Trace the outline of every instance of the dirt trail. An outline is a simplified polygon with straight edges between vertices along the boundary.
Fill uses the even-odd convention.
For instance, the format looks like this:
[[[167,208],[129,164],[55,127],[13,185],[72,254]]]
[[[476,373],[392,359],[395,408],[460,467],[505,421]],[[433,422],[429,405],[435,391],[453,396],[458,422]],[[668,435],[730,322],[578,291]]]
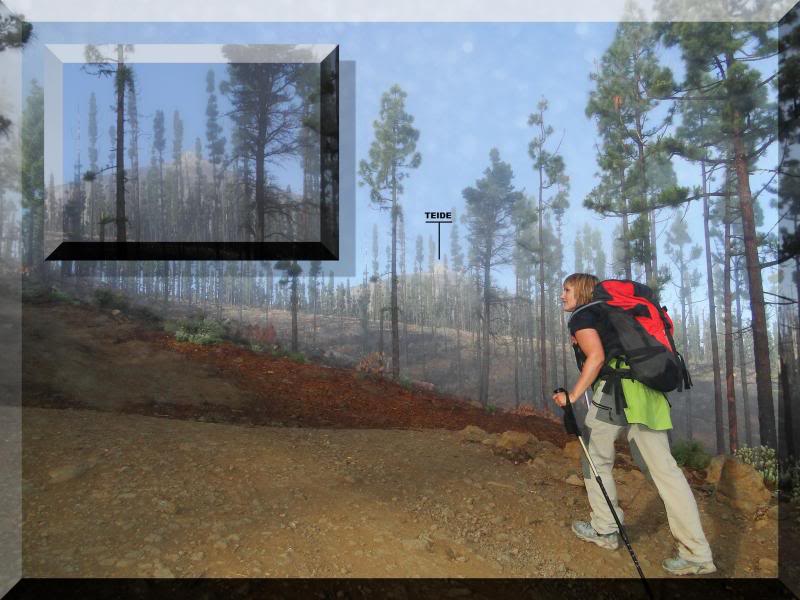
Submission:
[[[272,358],[229,345],[204,349],[178,343],[123,316],[59,303],[24,306],[23,357],[23,568],[26,577],[626,577],[636,575],[624,547],[613,553],[577,540],[567,524],[588,514],[584,488],[565,483],[569,475],[579,472],[578,462],[563,455],[560,447],[565,439],[557,424],[538,418],[486,412],[442,396],[353,375],[349,372]],[[697,486],[701,516],[722,577],[776,576],[762,558],[777,560],[776,520],[743,520]],[[661,560],[673,552],[665,512],[653,486],[626,463],[615,472],[631,538],[647,577],[662,577]],[[517,464],[482,444],[462,443],[455,430],[472,423],[489,431],[526,430],[544,440],[535,459]]]

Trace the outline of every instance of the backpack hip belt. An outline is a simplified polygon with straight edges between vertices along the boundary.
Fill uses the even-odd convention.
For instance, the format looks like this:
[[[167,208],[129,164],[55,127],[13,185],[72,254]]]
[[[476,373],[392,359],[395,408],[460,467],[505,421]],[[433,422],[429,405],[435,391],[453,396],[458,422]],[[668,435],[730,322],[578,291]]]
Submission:
[[[613,396],[615,409],[617,414],[623,414],[623,409],[628,406],[626,401],[622,384],[623,379],[635,380],[629,369],[616,369],[606,363],[599,374],[599,378],[603,380],[604,384],[601,392],[606,395]]]

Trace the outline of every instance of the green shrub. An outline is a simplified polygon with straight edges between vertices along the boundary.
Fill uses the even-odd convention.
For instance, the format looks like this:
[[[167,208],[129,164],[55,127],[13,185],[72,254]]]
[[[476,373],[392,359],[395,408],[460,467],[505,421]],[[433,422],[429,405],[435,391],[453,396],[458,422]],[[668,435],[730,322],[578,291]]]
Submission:
[[[21,301],[29,303],[40,303],[49,301],[51,292],[48,288],[40,284],[35,284],[23,282],[21,289]]]
[[[497,408],[495,405],[491,404],[487,404],[485,408],[485,410],[488,414],[492,415],[496,413],[497,412]]]
[[[751,447],[743,446],[738,449],[734,452],[734,456],[743,462],[753,466],[762,476],[766,484],[776,485],[778,480],[778,463],[775,450],[766,446]]]
[[[102,308],[107,308],[126,309],[128,306],[128,300],[124,295],[116,293],[111,290],[103,288],[94,290],[93,294],[95,303]]]
[[[299,363],[303,364],[307,362],[305,355],[301,352],[294,352],[288,351],[290,352],[286,352],[285,356],[289,359]]]
[[[30,283],[23,281],[21,288],[21,301],[37,304],[35,303],[43,303],[56,302],[78,304],[81,303],[77,298],[55,287],[46,286],[39,283]]]
[[[212,319],[185,319],[178,321],[176,325],[168,324],[164,325],[167,332],[174,327],[174,334],[177,341],[206,345],[219,343],[223,341],[224,331],[223,325],[217,321]]]
[[[97,305],[103,308],[106,308],[111,306],[113,302],[113,294],[110,290],[102,289],[95,289],[93,295],[94,295],[94,299]]]
[[[682,440],[673,445],[672,454],[679,466],[695,469],[703,469],[707,467],[710,462],[711,458],[698,441],[694,440]]]
[[[411,379],[405,375],[401,375],[398,382],[401,386],[408,390],[412,390],[413,386]]]
[[[77,303],[76,299],[70,295],[57,288],[53,287],[50,291],[50,298],[55,301],[59,302],[72,303]]]
[[[156,323],[162,321],[162,317],[149,307],[142,305],[137,305],[130,310],[131,314],[145,321]],[[170,332],[170,333],[174,333],[174,330]]]

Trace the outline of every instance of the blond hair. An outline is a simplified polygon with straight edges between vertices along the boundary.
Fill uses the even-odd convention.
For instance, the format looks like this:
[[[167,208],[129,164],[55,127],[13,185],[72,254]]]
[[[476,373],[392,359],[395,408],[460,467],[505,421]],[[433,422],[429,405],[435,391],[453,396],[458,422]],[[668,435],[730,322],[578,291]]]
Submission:
[[[565,278],[563,285],[565,286],[568,284],[572,285],[575,291],[575,296],[578,306],[585,304],[591,301],[592,296],[595,286],[598,284],[599,280],[596,276],[584,273],[574,273]]]

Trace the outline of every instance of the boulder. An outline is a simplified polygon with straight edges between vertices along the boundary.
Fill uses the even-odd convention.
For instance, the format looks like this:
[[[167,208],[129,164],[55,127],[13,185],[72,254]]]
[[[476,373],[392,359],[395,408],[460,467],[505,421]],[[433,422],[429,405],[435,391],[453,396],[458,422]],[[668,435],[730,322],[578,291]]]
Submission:
[[[640,471],[636,469],[625,470],[621,469],[616,469],[614,472],[616,481],[622,484],[629,485],[638,485],[645,479],[645,475]]]
[[[583,487],[584,483],[583,479],[578,477],[577,475],[573,473],[568,476],[564,482],[570,485],[578,487]]]
[[[762,574],[776,576],[778,572],[778,566],[776,561],[772,559],[766,558],[760,558],[758,561],[758,569]]]
[[[413,380],[411,383],[413,387],[425,391],[431,392],[435,392],[435,385],[432,383],[423,381]]]
[[[357,364],[359,362],[346,355],[336,351],[330,350],[325,353],[325,361],[333,367],[354,368]]]
[[[87,462],[79,462],[81,463],[70,464],[55,468],[48,471],[49,478],[51,483],[60,483],[74,479],[89,471],[92,465]]]
[[[532,460],[529,464],[541,470],[547,470],[548,464],[543,458],[539,456]]]
[[[481,443],[488,435],[486,431],[474,425],[468,425],[457,434],[461,443]]]
[[[554,454],[560,451],[555,445],[550,442],[546,440],[539,441],[539,446],[538,451],[541,452],[550,453]]]
[[[537,452],[538,445],[538,441],[536,437],[529,433],[514,431],[506,431],[495,441],[494,446],[495,451],[513,459],[526,460],[535,456]]]
[[[755,468],[732,457],[727,457],[722,467],[719,482],[717,486],[716,495],[717,500],[727,504],[744,515],[750,516],[761,507],[769,503],[772,494],[764,485],[762,476]]]
[[[765,518],[755,521],[754,528],[757,531],[761,531],[765,529],[769,529],[770,528],[774,530],[776,527],[775,523],[769,519]]]
[[[718,455],[712,458],[708,466],[705,470],[706,476],[706,483],[714,485],[717,485],[720,479],[723,464],[724,464],[726,457],[725,455]]]
[[[527,445],[538,441],[534,435],[528,433],[515,431],[507,431],[502,433],[496,443],[496,447],[512,451],[522,449]]]

